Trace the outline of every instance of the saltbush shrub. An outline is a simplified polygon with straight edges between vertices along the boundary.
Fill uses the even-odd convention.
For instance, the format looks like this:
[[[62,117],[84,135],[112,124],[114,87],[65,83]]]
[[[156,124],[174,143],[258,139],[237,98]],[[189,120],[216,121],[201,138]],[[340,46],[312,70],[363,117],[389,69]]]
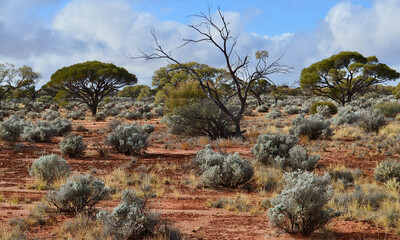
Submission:
[[[316,230],[321,228],[329,222],[332,218],[339,216],[339,213],[330,208],[326,207],[333,195],[333,189],[330,183],[330,177],[327,173],[321,177],[308,172],[296,171],[297,172],[287,173],[283,176],[286,184],[284,190],[277,196],[271,200],[272,207],[268,210],[268,214],[271,221],[272,225],[292,234],[301,233],[302,235],[309,236]]]
[[[374,170],[375,179],[380,182],[385,182],[394,178],[396,181],[400,182],[400,162],[397,161],[392,159],[389,159],[382,162],[376,167],[375,172]]]
[[[291,115],[299,113],[299,110],[298,106],[290,105],[286,105],[284,108],[284,112],[289,115]]]
[[[96,121],[104,121],[106,119],[107,115],[108,114],[104,111],[106,110],[99,112],[96,113],[95,118]]]
[[[67,116],[65,117],[69,118],[73,119],[73,120],[84,119],[85,114],[87,109],[83,108],[79,110],[76,110],[68,112]]]
[[[88,174],[86,175],[79,175],[69,178],[65,184],[62,184],[59,190],[52,190],[47,193],[46,199],[56,207],[60,212],[73,213],[86,212],[91,211],[95,204],[107,197],[110,191],[107,187],[106,189],[104,182],[98,179],[95,179],[92,175]]]
[[[317,111],[316,109],[317,114],[324,117],[325,118],[330,118],[331,116],[331,111],[329,107],[330,106],[324,105],[319,105],[321,106],[317,106]]]
[[[146,124],[142,125],[142,127],[143,131],[149,134],[152,134],[150,133],[154,132],[155,128],[154,125],[149,124]]]
[[[316,114],[318,106],[328,106],[329,108],[331,116],[332,115],[336,114],[338,111],[338,109],[334,103],[329,101],[318,101],[320,102],[316,102],[311,105],[310,112],[312,114]]]
[[[29,174],[34,177],[38,179],[42,180],[49,184],[55,181],[55,180],[65,178],[69,176],[70,172],[70,168],[65,159],[62,158],[54,154],[49,155],[45,155],[41,157],[34,161],[29,170]]]
[[[16,116],[12,116],[0,124],[0,138],[5,141],[10,142],[15,142],[17,138],[21,135],[26,124],[25,120],[17,117]]]
[[[336,125],[347,124],[352,124],[358,121],[359,117],[360,117],[360,113],[358,108],[348,105],[346,106],[340,107],[338,110],[338,114],[331,118],[331,123]]]
[[[67,156],[71,158],[82,156],[87,148],[81,136],[77,136],[70,134],[59,143],[61,155]]]
[[[116,127],[114,131],[108,134],[106,141],[106,143],[112,147],[119,152],[127,155],[132,154],[140,154],[141,150],[147,148],[147,142],[148,134],[136,123],[131,124],[122,124]]]
[[[159,224],[161,220],[159,214],[150,212],[146,204],[147,203],[146,199],[139,198],[134,190],[124,190],[122,193],[122,198],[120,203],[111,212],[107,211],[100,211],[97,215],[97,219],[104,224],[104,230],[105,234],[111,236],[115,239],[139,239],[151,235],[155,232],[157,224]]]
[[[60,113],[57,111],[51,110],[50,109],[46,110],[42,115],[42,118],[48,121],[51,121],[59,117],[60,117]]]
[[[268,120],[271,120],[281,117],[281,112],[279,110],[273,109],[271,111],[265,114],[265,118]]]
[[[366,132],[378,132],[380,128],[381,128],[387,124],[386,120],[384,116],[379,112],[379,110],[370,111],[366,110],[367,111],[362,111],[362,112],[358,121],[359,126]]]
[[[211,145],[207,145],[205,149],[198,151],[194,160],[193,161],[194,165],[198,166],[201,173],[201,178],[203,182],[206,186],[215,187],[223,186],[224,187],[235,187],[239,185],[243,184],[249,181],[252,177],[254,173],[253,167],[249,161],[240,157],[238,153],[232,154],[224,154],[220,152],[213,152]]]
[[[60,136],[68,134],[72,129],[72,125],[71,121],[68,120],[64,118],[57,118],[51,122],[51,124],[55,130],[56,131],[55,134],[56,136]]]
[[[289,150],[296,145],[299,141],[297,137],[292,135],[271,134],[269,135],[260,135],[257,140],[256,144],[252,147],[252,153],[256,155],[257,160],[265,165],[269,166],[274,164],[275,158],[278,156],[282,158],[287,158],[289,155]]]
[[[319,156],[312,156],[308,155],[306,149],[299,145],[295,145],[294,147],[289,150],[289,157],[285,158],[278,156],[274,159],[276,165],[281,168],[287,171],[295,171],[299,170],[308,171],[314,170],[320,158]]]
[[[292,122],[293,126],[289,131],[289,133],[298,136],[308,136],[310,140],[311,139],[316,139],[320,137],[328,137],[332,135],[332,128],[331,130],[329,121],[324,121],[323,117],[317,115],[313,115],[308,118],[304,118],[304,115],[299,115],[299,116],[295,118]]]
[[[22,135],[21,135],[24,140],[32,142],[50,142],[52,138],[56,135],[57,131],[52,125],[50,122],[44,121],[37,121],[35,125],[33,124],[29,124],[26,126],[24,128]]]
[[[268,112],[269,108],[270,107],[266,104],[262,104],[264,105],[257,106],[256,109],[257,112],[265,113]]]

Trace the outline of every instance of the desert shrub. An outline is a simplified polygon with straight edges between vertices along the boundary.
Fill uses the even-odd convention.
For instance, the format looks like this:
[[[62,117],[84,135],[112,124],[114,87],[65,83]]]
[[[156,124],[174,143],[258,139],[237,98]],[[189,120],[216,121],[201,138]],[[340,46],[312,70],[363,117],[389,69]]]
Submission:
[[[266,104],[262,104],[264,105],[257,106],[256,111],[259,112],[265,113],[268,112],[269,108],[270,107]]]
[[[75,126],[75,130],[78,132],[85,132],[89,130],[82,124],[79,124]]]
[[[330,183],[330,177],[328,173],[321,177],[308,172],[296,171],[297,172],[287,173],[283,176],[286,184],[284,190],[277,196],[271,200],[272,207],[267,211],[270,218],[272,225],[292,234],[299,233],[306,236],[312,235],[311,233],[327,224],[330,220],[339,215],[339,213],[327,207],[327,204],[333,196],[333,189]]]
[[[76,120],[84,118],[86,111],[86,109],[84,108],[79,109],[81,110],[76,110],[68,112],[67,116],[65,117],[70,118]]]
[[[324,105],[319,105],[321,106],[317,106],[317,111],[316,109],[317,114],[318,114],[324,117],[325,118],[330,118],[331,116],[331,111],[329,107],[330,106]]]
[[[298,106],[290,105],[286,105],[284,108],[284,112],[289,115],[297,114],[299,111],[299,110]]]
[[[142,114],[143,119],[148,120],[150,120],[153,116],[151,112],[146,112]]]
[[[38,102],[41,103],[50,103],[54,102],[54,101],[53,97],[52,97],[48,95],[43,95],[45,96],[41,96],[35,100]]]
[[[285,170],[290,171],[304,170],[309,171],[314,170],[320,158],[319,156],[309,156],[306,150],[306,149],[299,145],[295,145],[294,147],[289,150],[289,156],[285,158],[283,157],[277,156],[274,160],[276,165],[281,168]]]
[[[16,116],[20,118],[25,118],[27,116],[28,112],[25,110],[20,110],[18,111],[17,111],[13,114]]]
[[[119,114],[119,116],[128,120],[137,120],[142,119],[142,114],[140,112],[136,111],[125,111]]]
[[[226,187],[235,187],[241,184],[248,182],[252,177],[254,173],[253,167],[249,161],[240,157],[238,153],[232,154],[224,154],[220,152],[213,152],[211,145],[207,145],[205,149],[198,151],[195,158],[192,162],[197,166],[198,166],[201,173],[201,177],[203,182],[206,186],[215,187],[223,186]]]
[[[140,154],[141,150],[147,148],[147,141],[148,135],[138,124],[134,123],[135,124],[122,124],[115,128],[114,132],[109,133],[105,142],[119,152],[127,155],[132,154]]]
[[[362,112],[358,121],[359,126],[366,132],[378,132],[381,127],[385,126],[387,122],[386,121],[385,117],[379,112],[379,110],[370,111],[366,110],[368,111],[362,111]]]
[[[86,148],[86,144],[83,141],[81,136],[77,136],[70,134],[72,135],[69,135],[65,138],[59,143],[61,155],[67,156],[71,158],[75,157],[82,156],[87,147]]]
[[[120,203],[111,212],[105,211],[100,211],[97,215],[97,219],[104,224],[104,231],[106,235],[111,235],[115,239],[139,239],[144,237],[153,235],[156,230],[156,226],[160,223],[161,219],[159,214],[150,212],[150,210],[147,205],[147,200],[138,197],[134,190],[124,190],[122,193],[122,198]]]
[[[272,135],[260,135],[257,140],[256,144],[252,147],[252,153],[256,155],[257,160],[264,164],[268,166],[274,164],[275,157],[285,158],[289,156],[289,150],[293,147],[298,143],[298,138],[292,135],[270,134]]]
[[[50,109],[46,110],[42,115],[42,118],[48,121],[51,121],[59,117],[60,117],[60,113],[57,111],[51,110]]]
[[[154,132],[155,128],[154,125],[149,124],[146,124],[142,125],[142,127],[143,131],[149,134],[152,134],[150,133]]]
[[[51,124],[55,130],[56,131],[55,134],[56,136],[60,136],[64,135],[68,133],[72,130],[72,125],[71,121],[68,120],[64,118],[57,118],[51,122]]]
[[[333,115],[337,113],[338,111],[338,109],[334,103],[329,101],[318,101],[320,102],[316,102],[311,105],[310,110],[311,114],[316,114],[318,106],[328,106],[330,111],[330,114]]]
[[[383,102],[374,106],[374,109],[378,109],[380,113],[381,113],[386,117],[391,118],[395,118],[398,113],[400,113],[400,103],[396,102]]]
[[[157,106],[152,110],[160,117],[162,117],[164,114],[164,107],[163,105],[159,105]]]
[[[289,131],[289,133],[298,136],[308,136],[310,140],[311,139],[316,139],[320,137],[327,137],[331,135],[332,135],[332,129],[330,128],[330,124],[328,121],[324,121],[322,117],[317,115],[313,115],[308,118],[304,118],[304,115],[299,115],[299,116],[295,118],[292,122],[293,126]]]
[[[392,159],[390,159],[382,162],[376,167],[374,172],[375,178],[377,181],[381,182],[385,182],[391,179],[396,179],[396,181],[400,182],[400,162],[397,161]]]
[[[10,142],[15,142],[17,138],[21,135],[26,124],[25,120],[17,117],[15,116],[11,116],[10,118],[0,124],[0,138],[5,141]]]
[[[70,168],[65,159],[62,158],[54,154],[49,155],[45,155],[39,158],[33,162],[29,171],[30,176],[32,176],[36,178],[44,181],[49,184],[55,181],[55,180],[68,177],[70,173]]]
[[[351,124],[357,122],[360,116],[360,113],[357,108],[349,105],[341,107],[338,110],[338,114],[332,118],[331,117],[331,122],[336,125],[347,124]]]
[[[265,114],[265,118],[268,120],[271,120],[281,117],[281,112],[279,110],[273,109],[271,111]]]
[[[171,116],[169,116],[169,120],[166,125],[171,128],[171,132],[175,134],[185,134],[191,136],[207,136],[213,139],[222,138],[226,138],[232,136],[233,129],[231,127],[231,121],[226,114],[225,114],[209,99],[196,99],[187,102],[187,104],[175,107]],[[228,107],[231,112],[234,112],[235,106],[231,105]]]
[[[52,125],[50,122],[44,121],[37,121],[35,125],[33,124],[27,124],[24,128],[22,135],[21,135],[24,140],[32,142],[50,142],[52,138],[52,137],[56,135],[57,131]]]
[[[117,119],[113,119],[113,120],[107,123],[107,127],[109,130],[113,130],[117,127],[123,123],[122,121]]]
[[[36,119],[41,117],[41,114],[36,112],[32,112],[34,111],[27,113],[27,115],[25,115],[31,119]]]
[[[91,211],[94,205],[109,195],[109,189],[105,187],[104,182],[98,179],[95,179],[92,175],[88,174],[86,175],[79,175],[69,178],[65,184],[62,184],[59,190],[52,190],[47,193],[46,199],[56,207],[60,212],[73,213],[77,213],[87,211]]]
[[[327,172],[328,172],[332,179],[332,180],[336,181],[341,180],[345,184],[353,183],[355,180],[356,179],[362,175],[363,175],[363,171],[360,169],[351,170],[349,169],[340,169],[336,170],[331,168],[329,168]]]
[[[104,111],[106,110],[99,112],[96,113],[95,118],[96,121],[104,121],[106,119],[107,115],[108,114]]]

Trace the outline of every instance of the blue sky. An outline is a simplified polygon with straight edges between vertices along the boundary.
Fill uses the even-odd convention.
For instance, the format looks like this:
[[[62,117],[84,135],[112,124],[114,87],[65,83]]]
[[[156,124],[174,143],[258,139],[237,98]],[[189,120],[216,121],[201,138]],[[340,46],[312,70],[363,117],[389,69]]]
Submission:
[[[189,15],[207,11],[208,5],[212,4],[213,15],[218,6],[231,23],[232,31],[239,35],[238,54],[253,56],[257,50],[268,50],[272,60],[285,52],[285,57],[280,61],[294,68],[292,75],[274,76],[276,84],[290,84],[298,80],[301,70],[315,62],[344,50],[358,51],[366,56],[375,55],[383,62],[400,71],[400,25],[395,23],[400,22],[400,0],[254,0],[250,1],[240,0],[193,1],[183,0],[0,0],[0,61],[12,63],[18,66],[27,65],[43,75],[40,84],[47,82],[52,74],[59,68],[80,62],[95,60],[114,63],[127,69],[138,76],[140,84],[150,84],[153,72],[168,63],[163,61],[150,62],[127,59],[126,54],[138,55],[137,47],[149,52],[154,45],[150,32],[154,28],[160,41],[166,49],[172,49],[181,44],[182,38],[196,38],[195,33],[186,25],[196,20]],[[211,45],[189,45],[174,54],[182,62],[195,61],[204,63],[217,67],[224,67],[224,61]]]

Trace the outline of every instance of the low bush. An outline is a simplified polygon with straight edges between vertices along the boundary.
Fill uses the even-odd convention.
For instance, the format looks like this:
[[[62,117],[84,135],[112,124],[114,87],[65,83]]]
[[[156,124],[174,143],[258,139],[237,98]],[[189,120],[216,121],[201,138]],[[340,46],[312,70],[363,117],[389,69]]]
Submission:
[[[323,121],[325,120],[321,117],[317,115],[313,115],[308,118],[304,118],[304,115],[299,115],[299,116],[295,118],[292,122],[293,126],[289,131],[289,133],[298,136],[308,136],[310,140],[311,139],[317,139],[320,137],[328,137],[332,135],[332,128],[331,130],[329,121]]]
[[[362,112],[358,121],[359,126],[366,132],[375,132],[377,133],[381,127],[385,126],[387,122],[386,121],[385,117],[379,112],[379,110],[370,111],[366,110],[367,111],[362,111]]]
[[[58,130],[54,128],[50,122],[44,121],[37,121],[35,125],[33,124],[29,124],[26,126],[24,128],[23,134],[21,135],[24,140],[32,142],[50,142],[52,138],[56,135],[57,131]]]
[[[87,148],[81,136],[77,136],[70,134],[59,143],[61,155],[67,156],[71,158],[82,156]]]
[[[57,118],[51,122],[51,124],[56,131],[55,135],[58,136],[60,136],[68,134],[72,129],[72,125],[71,121],[68,120],[64,118]]]
[[[299,170],[308,171],[314,170],[320,158],[319,156],[309,156],[306,150],[306,149],[299,145],[295,145],[294,147],[289,150],[289,156],[285,158],[283,157],[278,156],[274,159],[275,163],[278,167],[287,171],[295,171]]]
[[[397,161],[392,159],[391,159],[381,162],[376,168],[374,172],[375,178],[375,179],[380,182],[385,182],[394,178],[398,182],[400,182],[400,162]]]
[[[23,131],[23,130],[26,125],[26,123],[24,119],[19,118],[15,116],[12,116],[0,124],[0,138],[5,141],[10,142],[15,142],[19,136],[20,136]]]
[[[254,173],[253,167],[249,161],[240,157],[238,153],[232,154],[224,154],[220,152],[213,152],[211,145],[207,145],[205,149],[198,151],[194,160],[193,161],[194,165],[198,166],[201,173],[201,177],[203,182],[206,186],[215,187],[223,186],[224,187],[235,187],[239,185],[243,184],[249,181],[252,177]]]
[[[289,115],[291,115],[299,113],[299,110],[298,106],[290,105],[286,105],[284,108],[284,112]]]
[[[257,142],[252,149],[252,153],[256,155],[257,160],[264,164],[264,165],[269,166],[273,165],[276,157],[287,158],[289,155],[289,150],[297,144],[299,140],[296,136],[290,135],[273,134],[269,135],[260,135],[257,140]]]
[[[396,102],[382,102],[384,103],[380,103],[374,106],[374,109],[378,109],[380,113],[381,113],[386,117],[391,118],[395,118],[400,111],[400,103]]]
[[[143,199],[137,196],[136,192],[133,190],[124,190],[122,193],[122,198],[120,204],[114,208],[111,212],[105,211],[100,211],[97,215],[97,219],[104,224],[104,230],[105,234],[111,236],[115,239],[140,239],[145,237],[154,235],[157,226],[161,220],[159,214],[150,212],[150,210],[147,205],[147,199]]]
[[[309,236],[316,230],[321,228],[325,225],[332,219],[340,215],[331,208],[326,207],[333,195],[333,189],[330,183],[330,177],[328,173],[321,177],[308,172],[296,171],[297,172],[287,173],[283,176],[286,184],[284,190],[277,196],[271,200],[272,207],[267,211],[270,218],[272,225],[292,234],[301,233],[302,235]]]
[[[29,170],[29,175],[44,181],[48,184],[52,183],[56,180],[68,177],[70,173],[70,168],[65,159],[62,158],[54,154],[46,155],[41,157],[34,161]]]
[[[57,111],[51,110],[50,109],[46,110],[42,115],[42,118],[48,121],[51,121],[59,117],[60,117],[60,113]]]
[[[89,174],[85,175],[79,175],[69,178],[65,184],[62,184],[59,190],[52,190],[47,193],[46,199],[52,204],[61,212],[72,213],[87,212],[91,211],[95,204],[102,200],[109,195],[109,189],[105,187],[104,182],[98,179],[93,178],[93,176]]]
[[[271,111],[265,114],[265,118],[268,120],[271,120],[281,117],[281,112],[279,110],[273,109]]]
[[[148,135],[138,124],[134,123],[135,124],[122,124],[116,127],[114,131],[108,134],[106,141],[106,143],[112,147],[119,152],[127,155],[132,154],[138,154],[147,147],[147,141]]]
[[[316,114],[317,112],[317,108],[320,106],[328,106],[329,108],[330,114],[333,115],[337,113],[338,111],[338,109],[334,103],[329,101],[318,101],[320,102],[316,102],[311,105],[310,112],[312,114]]]

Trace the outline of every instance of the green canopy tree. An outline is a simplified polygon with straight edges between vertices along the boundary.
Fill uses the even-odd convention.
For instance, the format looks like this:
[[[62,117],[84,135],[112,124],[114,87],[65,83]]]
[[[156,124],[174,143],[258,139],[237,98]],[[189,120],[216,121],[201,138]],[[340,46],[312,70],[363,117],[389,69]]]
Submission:
[[[23,98],[25,97],[30,99],[34,101],[38,95],[39,90],[36,90],[36,86],[37,82],[41,77],[41,73],[34,72],[32,68],[28,66],[24,66],[20,68],[19,68],[17,73],[18,77],[18,81],[17,79],[16,84],[13,94],[13,96],[17,98]]]
[[[300,82],[301,88],[311,90],[314,94],[327,97],[340,103],[343,105],[351,101],[355,95],[366,90],[371,86],[376,84],[394,80],[399,78],[400,74],[386,65],[379,62],[377,57],[374,56],[366,57],[357,52],[344,51],[311,65],[310,67],[303,69],[300,78]]]
[[[140,100],[139,97],[142,93],[142,97],[145,93],[149,93],[150,95],[151,90],[149,86],[145,85],[136,85],[134,86],[128,86],[119,91],[117,94],[118,97],[129,97],[131,98]]]
[[[48,87],[57,89],[66,92],[68,95],[73,96],[82,101],[88,106],[92,113],[92,116],[96,114],[99,103],[107,96],[115,92],[120,88],[138,83],[135,75],[130,73],[125,69],[121,67],[118,67],[111,63],[104,63],[97,61],[87,61],[89,62],[75,64],[68,67],[61,68],[51,75],[51,79],[47,84]]]

